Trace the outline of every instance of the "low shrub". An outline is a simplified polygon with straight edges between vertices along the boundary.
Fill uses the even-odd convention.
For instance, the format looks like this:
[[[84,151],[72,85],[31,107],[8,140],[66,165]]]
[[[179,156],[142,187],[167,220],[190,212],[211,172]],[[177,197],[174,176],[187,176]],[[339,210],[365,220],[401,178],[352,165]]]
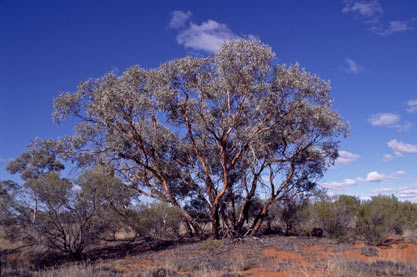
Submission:
[[[344,239],[351,237],[354,233],[354,229],[356,226],[356,222],[360,201],[355,197],[344,195],[342,195],[335,199],[322,199],[317,202],[306,205],[299,211],[297,217],[299,221],[297,225],[299,232],[309,235],[313,235],[313,233],[322,233],[323,236],[331,238]],[[320,228],[323,232],[318,232]]]
[[[165,203],[158,203],[153,203],[140,205],[125,211],[124,216],[126,224],[139,236],[149,236],[158,238],[177,237],[182,219],[178,210],[174,207]]]
[[[401,226],[397,220],[399,215],[400,209],[399,201],[393,196],[384,196],[380,195],[378,196],[374,196],[371,201],[363,203],[360,207],[359,212],[359,219],[357,231],[359,236],[363,237],[370,245],[380,245],[391,234],[401,233]]]
[[[214,252],[216,250],[221,246],[222,242],[221,240],[215,240],[209,239],[204,241],[203,242],[201,248],[202,250],[210,252]]]

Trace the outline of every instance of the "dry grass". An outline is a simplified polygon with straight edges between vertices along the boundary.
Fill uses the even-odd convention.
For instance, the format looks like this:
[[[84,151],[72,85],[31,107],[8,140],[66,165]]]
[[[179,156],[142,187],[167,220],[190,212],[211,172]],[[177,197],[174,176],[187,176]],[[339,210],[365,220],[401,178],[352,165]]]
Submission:
[[[358,277],[381,276],[396,276],[413,277],[417,276],[417,263],[410,264],[406,264],[401,262],[397,262],[385,260],[380,260],[368,263],[361,261],[354,261],[350,260],[345,257],[339,255],[333,257],[328,260],[327,265],[328,273],[332,275],[341,276],[354,276]]]
[[[274,236],[267,236],[258,238],[247,238],[236,240],[208,240],[201,242],[180,242],[146,250],[120,258],[111,258],[88,263],[67,263],[61,266],[51,267],[45,270],[35,272],[31,270],[29,264],[19,264],[19,267],[7,266],[3,267],[1,276],[55,276],[59,277],[86,276],[228,276],[357,276],[417,276],[417,246],[400,240],[393,240],[394,244],[381,247],[370,248],[362,244],[347,244],[328,239]]]
[[[404,239],[408,242],[414,243],[415,241],[416,243],[417,237],[417,230],[413,229],[406,229],[404,230],[402,235]]]
[[[176,274],[192,274],[192,276],[220,276],[226,273],[231,274],[237,274],[242,271],[247,270],[249,265],[244,255],[240,253],[226,258],[220,258],[211,250],[209,254],[203,256],[189,257],[174,256],[174,255],[165,256],[163,262],[153,261],[146,269],[146,276],[176,276]],[[165,275],[156,275],[158,274],[167,274]]]

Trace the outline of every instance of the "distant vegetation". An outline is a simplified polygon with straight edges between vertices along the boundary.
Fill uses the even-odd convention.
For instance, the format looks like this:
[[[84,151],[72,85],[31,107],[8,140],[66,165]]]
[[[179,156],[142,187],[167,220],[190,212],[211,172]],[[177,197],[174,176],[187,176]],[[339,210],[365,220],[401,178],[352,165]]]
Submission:
[[[2,182],[2,205],[7,204],[10,209],[8,214],[1,214],[2,258],[2,265],[4,272],[27,272],[67,261],[90,259],[97,249],[106,248],[109,243],[123,244],[141,240],[152,242],[153,240],[174,241],[187,236],[186,225],[176,208],[167,204],[154,202],[149,204],[128,205],[124,207],[113,198],[112,184],[117,184],[109,178],[106,182],[99,173],[86,172],[81,178],[90,178],[90,184],[98,180],[104,185],[89,191],[94,197],[83,195],[84,192],[71,190],[70,187],[60,188],[38,198],[38,205],[43,209],[38,211],[37,218],[33,221],[32,204],[33,198],[28,194],[24,203],[4,190],[12,191],[10,183]],[[406,241],[417,243],[417,203],[401,202],[393,196],[375,196],[369,201],[360,201],[355,197],[345,195],[329,198],[322,191],[317,191],[308,198],[286,201],[272,206],[259,234],[326,237],[336,239],[342,242],[364,241],[370,245],[380,245],[390,236],[402,236]],[[204,250],[215,251],[221,241],[208,240],[201,246]],[[54,180],[54,185],[59,184],[56,174],[46,175],[45,182]],[[6,260],[9,255],[16,255],[21,258],[12,262]],[[248,226],[256,217],[256,213],[249,216]],[[262,200],[258,200],[258,209],[262,208]],[[205,217],[200,213],[200,219]]]

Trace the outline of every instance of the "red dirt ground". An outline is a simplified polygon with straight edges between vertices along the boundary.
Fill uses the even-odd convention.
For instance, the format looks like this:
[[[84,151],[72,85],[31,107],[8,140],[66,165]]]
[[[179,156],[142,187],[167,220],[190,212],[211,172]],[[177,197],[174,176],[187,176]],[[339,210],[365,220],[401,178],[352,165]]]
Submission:
[[[336,272],[332,272],[331,261],[344,260],[371,263],[377,261],[391,261],[417,265],[417,245],[392,238],[384,246],[374,247],[379,252],[379,256],[369,257],[361,254],[361,249],[368,246],[362,243],[350,244],[345,244],[326,239],[270,236],[258,239],[250,238],[235,242],[223,242],[219,248],[213,251],[202,250],[200,242],[186,245],[181,245],[161,251],[144,253],[138,256],[116,260],[114,263],[119,265],[119,270],[123,272],[125,276],[134,276],[138,273],[145,274],[156,268],[163,268],[170,269],[179,274],[184,274],[188,273],[192,276],[220,276],[226,272],[216,267],[193,271],[184,269],[184,265],[189,267],[193,266],[198,267],[207,261],[214,262],[229,261],[238,265],[233,272],[234,276],[341,276]],[[243,265],[235,261],[243,261]],[[376,276],[374,275],[360,275],[364,276]]]

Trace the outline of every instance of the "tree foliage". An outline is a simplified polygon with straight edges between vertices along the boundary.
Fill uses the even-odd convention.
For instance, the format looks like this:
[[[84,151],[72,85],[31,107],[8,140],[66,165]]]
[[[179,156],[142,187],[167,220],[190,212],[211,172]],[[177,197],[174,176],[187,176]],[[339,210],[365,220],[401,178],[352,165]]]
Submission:
[[[74,135],[55,143],[55,147],[64,153],[63,157],[75,161],[80,165],[101,164],[111,166],[127,185],[141,194],[176,206],[185,220],[195,233],[202,234],[199,224],[184,208],[184,202],[199,198],[210,212],[213,238],[217,238],[222,232],[233,235],[242,234],[252,199],[263,190],[264,204],[249,227],[251,233],[257,233],[270,205],[288,192],[299,193],[312,189],[318,179],[337,156],[338,136],[347,134],[348,126],[331,107],[332,100],[329,95],[329,83],[303,70],[299,66],[273,65],[274,54],[269,46],[253,40],[238,40],[225,43],[215,56],[203,58],[187,57],[170,61],[155,69],[145,69],[135,66],[128,69],[120,76],[110,73],[100,79],[83,81],[76,91],[63,93],[54,102],[55,108],[54,119],[59,123],[70,116],[79,119]],[[220,231],[220,217],[225,224]],[[238,204],[243,208],[237,209]]]
[[[38,140],[29,146],[29,150],[10,162],[7,168],[11,173],[20,173],[25,183],[21,185],[8,181],[1,181],[1,192],[2,222],[7,228],[15,231],[15,233],[8,232],[8,238],[17,240],[28,245],[44,246],[79,259],[82,255],[85,248],[101,239],[110,230],[120,228],[119,221],[115,209],[120,209],[130,204],[132,192],[125,188],[120,180],[97,167],[93,170],[84,171],[79,177],[72,181],[62,177],[54,170],[63,168],[63,164],[58,160],[56,151],[45,151],[45,147],[50,147],[51,145]]]

